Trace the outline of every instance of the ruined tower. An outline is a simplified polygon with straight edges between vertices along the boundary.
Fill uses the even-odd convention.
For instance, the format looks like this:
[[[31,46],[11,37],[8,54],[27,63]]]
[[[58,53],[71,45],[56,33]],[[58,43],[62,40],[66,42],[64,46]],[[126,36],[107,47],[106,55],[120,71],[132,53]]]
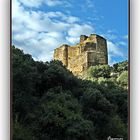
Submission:
[[[91,34],[89,37],[84,35],[81,35],[80,38],[80,43],[74,46],[71,46],[64,44],[58,48],[57,47],[54,51],[54,59],[62,61],[62,62],[69,70],[73,72],[74,75],[82,75],[84,71],[88,69],[91,66],[102,64],[108,64],[108,59],[107,44],[106,39],[100,36],[95,34]]]

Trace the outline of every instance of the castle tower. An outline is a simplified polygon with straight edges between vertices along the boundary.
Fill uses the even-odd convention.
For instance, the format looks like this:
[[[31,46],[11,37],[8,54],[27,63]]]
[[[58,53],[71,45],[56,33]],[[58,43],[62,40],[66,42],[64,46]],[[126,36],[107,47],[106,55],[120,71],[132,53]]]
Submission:
[[[89,37],[84,35],[81,35],[80,38],[80,43],[74,46],[70,46],[65,44],[56,49],[55,48],[54,55],[54,59],[62,61],[63,64],[71,71],[76,75],[83,75],[81,74],[91,66],[102,64],[108,64],[108,59],[107,44],[106,39],[100,36],[95,34],[91,34]]]
[[[58,48],[54,50],[54,59],[56,60],[60,60],[63,64],[63,65],[67,66],[68,64],[68,47],[70,47],[66,44],[64,44]]]
[[[84,41],[89,37],[85,35],[81,35],[80,38],[80,43],[84,42]]]

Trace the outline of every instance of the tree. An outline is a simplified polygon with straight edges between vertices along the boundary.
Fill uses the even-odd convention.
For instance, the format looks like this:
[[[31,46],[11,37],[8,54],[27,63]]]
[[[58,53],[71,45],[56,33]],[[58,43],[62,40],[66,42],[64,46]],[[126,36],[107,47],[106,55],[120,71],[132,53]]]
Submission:
[[[92,77],[99,78],[100,77],[109,78],[110,76],[111,69],[109,65],[98,65],[96,66],[91,66],[88,70],[89,75]]]
[[[128,71],[123,71],[117,79],[117,80],[122,87],[128,88]]]
[[[113,65],[113,71],[115,72],[119,72],[120,73],[124,71],[127,71],[128,69],[128,61],[122,61],[124,62],[120,62]]]
[[[124,85],[126,85],[127,77],[128,76],[125,71],[127,62],[123,63],[117,64],[115,69],[120,75],[117,80],[110,78],[110,71],[115,71],[110,66],[106,65],[97,66],[88,68],[92,78],[96,79],[95,81],[79,79],[70,72],[60,61],[42,62],[38,61],[34,61],[31,55],[27,54],[13,46],[12,49],[12,80],[13,88],[12,93],[13,101],[12,99],[13,121],[13,136],[14,140],[45,140],[43,139],[52,140],[94,140],[96,139],[101,140],[106,139],[109,135],[114,136],[120,136],[126,139],[127,137],[127,123],[128,125],[127,116],[128,116],[127,112],[127,88],[124,88]],[[122,67],[120,71],[118,67]]]
[[[76,99],[73,98],[71,92],[61,91],[63,90],[59,87],[57,87],[57,88],[49,90],[43,98],[42,97],[40,109],[41,110],[39,113],[40,118],[37,118],[39,123],[39,127],[38,125],[40,135],[38,135],[38,139],[57,139],[64,140],[68,139],[69,140],[73,139],[78,140],[94,140],[94,132],[93,125],[91,121],[86,120],[82,117],[81,106]]]

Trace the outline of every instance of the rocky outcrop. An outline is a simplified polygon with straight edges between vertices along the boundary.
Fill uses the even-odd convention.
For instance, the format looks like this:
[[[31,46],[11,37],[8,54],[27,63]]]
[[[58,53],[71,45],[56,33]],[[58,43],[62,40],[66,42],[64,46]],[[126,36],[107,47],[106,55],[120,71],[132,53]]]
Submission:
[[[91,34],[89,37],[84,35],[81,35],[80,38],[80,43],[74,46],[70,46],[66,44],[64,44],[58,48],[57,47],[54,51],[54,59],[62,61],[62,62],[69,70],[73,72],[74,75],[81,75],[91,66],[102,64],[108,64],[108,59],[107,44],[106,39],[100,36],[95,34]]]

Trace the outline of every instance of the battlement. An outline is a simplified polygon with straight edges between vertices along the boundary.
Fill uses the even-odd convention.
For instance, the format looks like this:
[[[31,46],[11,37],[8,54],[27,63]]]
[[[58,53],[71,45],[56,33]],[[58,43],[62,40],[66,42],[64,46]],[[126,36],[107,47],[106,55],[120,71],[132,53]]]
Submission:
[[[102,64],[108,64],[108,56],[106,39],[100,36],[95,34],[91,34],[89,37],[85,35],[81,35],[80,38],[80,43],[74,46],[70,46],[66,44],[64,44],[58,48],[57,47],[54,51],[54,59],[62,61],[62,62],[69,70],[73,72],[73,74],[78,75],[82,75],[84,71],[88,69],[91,66]]]

